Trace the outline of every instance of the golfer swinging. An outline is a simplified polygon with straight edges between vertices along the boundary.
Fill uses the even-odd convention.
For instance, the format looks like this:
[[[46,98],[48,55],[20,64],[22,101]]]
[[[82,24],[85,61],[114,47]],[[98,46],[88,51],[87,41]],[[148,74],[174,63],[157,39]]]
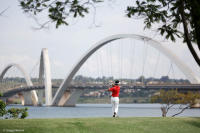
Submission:
[[[110,88],[107,90],[112,92],[111,101],[112,107],[113,117],[117,117],[119,102],[119,93],[120,91],[119,80],[117,80],[116,79],[115,84],[112,85],[112,88]]]

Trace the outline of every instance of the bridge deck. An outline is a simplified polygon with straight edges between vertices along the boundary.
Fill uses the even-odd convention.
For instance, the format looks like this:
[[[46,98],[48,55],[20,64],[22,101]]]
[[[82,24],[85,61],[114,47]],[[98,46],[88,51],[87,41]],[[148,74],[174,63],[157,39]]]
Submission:
[[[178,89],[176,90],[184,92],[191,91],[200,91],[200,84],[196,84],[180,85],[163,85],[158,84],[156,85],[121,85],[121,89],[133,89],[150,90],[159,90],[163,89],[165,90],[169,90]],[[4,93],[3,92],[3,97],[9,97],[19,93],[22,92],[34,90],[38,90],[46,88],[43,86],[28,86],[26,87],[21,87],[10,90]],[[67,89],[65,90],[76,89],[82,89],[97,90],[108,89],[108,86],[102,85],[94,86],[96,85],[87,85],[83,86],[77,85],[72,85]],[[53,84],[52,88],[58,88],[58,86],[54,86]]]

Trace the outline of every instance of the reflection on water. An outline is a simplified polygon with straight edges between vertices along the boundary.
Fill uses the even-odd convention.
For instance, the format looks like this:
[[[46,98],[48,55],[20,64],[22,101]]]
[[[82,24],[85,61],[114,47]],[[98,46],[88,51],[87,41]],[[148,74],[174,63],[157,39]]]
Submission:
[[[28,106],[29,110],[28,109],[29,114],[28,118],[72,118],[91,117],[111,117],[112,115],[111,108],[111,104],[77,104],[77,106],[75,107],[40,107]],[[119,116],[122,117],[160,117],[161,115],[160,104],[120,104],[119,109]],[[200,109],[188,109],[178,116],[193,117],[200,117]],[[178,109],[176,105],[175,107],[170,110],[168,114],[168,116],[170,116],[178,111]],[[15,105],[9,105],[8,108],[15,107],[23,107],[25,106]]]

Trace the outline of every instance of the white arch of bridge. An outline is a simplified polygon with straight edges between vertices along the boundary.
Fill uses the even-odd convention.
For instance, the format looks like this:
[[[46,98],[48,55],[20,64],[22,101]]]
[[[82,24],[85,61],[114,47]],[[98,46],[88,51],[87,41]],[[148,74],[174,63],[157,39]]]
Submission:
[[[52,98],[52,85],[51,78],[50,67],[50,63],[48,54],[48,50],[45,48],[43,48],[41,52],[40,60],[39,77],[39,83],[40,81],[41,83],[44,76],[45,84],[45,105],[49,106],[50,104],[51,106]],[[10,64],[4,68],[0,76],[0,82],[2,81],[4,76],[8,70],[12,67],[16,67],[22,74],[25,79],[28,86],[33,86],[33,84],[29,76],[26,72],[23,67],[18,64],[12,63],[14,64]],[[32,102],[35,106],[36,105],[38,104],[38,98],[37,94],[35,90],[32,90],[31,93],[31,97],[28,93],[30,92],[26,92],[25,101],[25,103],[27,98],[27,101],[30,101],[29,99],[32,98]],[[39,91],[39,104],[43,104],[42,102],[43,100],[43,91]],[[29,102],[28,105],[32,104]]]
[[[10,68],[15,67],[19,70],[25,79],[27,86],[32,86],[33,84],[28,74],[21,65],[13,63],[8,65],[7,65],[3,70],[0,75],[0,81],[1,83],[6,73]],[[24,96],[25,98],[25,103],[26,101],[26,100],[31,101],[29,100],[28,99],[32,98],[32,101],[34,105],[37,105],[38,99],[37,95],[35,90],[32,90],[31,92],[31,96],[27,94],[26,95],[28,96]],[[32,103],[27,103],[30,104]]]
[[[171,60],[172,60],[172,62],[176,64],[176,65],[183,73],[188,79],[191,83],[200,83],[200,79],[193,73],[191,69],[187,66],[173,53],[169,50],[167,48],[163,47],[161,43],[148,37],[140,35],[132,34],[119,34],[117,35],[113,35],[102,40],[98,42],[90,49],[86,52],[86,54],[81,57],[81,58],[75,65],[69,73],[67,77],[63,82],[57,91],[52,101],[52,105],[57,105],[61,97],[65,90],[69,87],[72,80],[74,76],[80,68],[86,61],[89,57],[99,49],[110,42],[117,40],[126,38],[130,38],[138,40],[145,41],[150,45],[161,52]]]

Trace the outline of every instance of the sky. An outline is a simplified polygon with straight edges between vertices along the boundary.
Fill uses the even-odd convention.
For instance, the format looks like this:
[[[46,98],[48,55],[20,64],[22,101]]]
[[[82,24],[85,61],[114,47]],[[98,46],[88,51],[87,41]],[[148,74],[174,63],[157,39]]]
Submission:
[[[134,4],[134,1],[130,0],[113,0],[97,5],[95,18],[94,15],[94,10],[85,17],[76,19],[69,18],[70,26],[60,26],[57,30],[54,24],[51,24],[48,29],[35,30],[34,28],[38,26],[35,20],[22,11],[17,0],[1,0],[0,5],[0,11],[8,8],[4,14],[0,18],[0,70],[1,72],[9,63],[17,63],[23,66],[26,71],[31,74],[33,73],[37,73],[38,64],[42,48],[48,48],[51,65],[52,78],[65,78],[75,64],[82,56],[86,52],[97,42],[109,36],[119,34],[136,34],[150,37],[162,43],[164,47],[168,48],[178,56],[185,64],[189,66],[196,75],[199,76],[200,70],[190,53],[187,47],[181,40],[177,40],[175,43],[165,40],[157,34],[154,29],[150,30],[144,30],[144,25],[142,19],[127,18],[125,15],[125,10],[128,5]],[[98,75],[98,64],[95,61],[95,54],[84,66],[89,68],[82,68],[79,73],[81,74],[90,70],[89,76],[95,73]],[[154,68],[151,64],[151,62],[155,62],[157,57],[155,49],[148,48],[149,54],[153,56],[148,56],[148,61],[150,64],[148,68],[145,72],[147,75],[152,72]],[[101,50],[101,58],[105,58],[106,53],[106,49],[115,49],[112,56],[113,62],[117,62],[119,59],[116,51],[120,48],[119,47],[110,45]],[[165,56],[159,63],[161,67],[156,77],[163,76],[162,69],[166,68],[165,74],[169,68],[170,64],[166,64],[167,60]],[[129,72],[131,64],[131,56],[127,57],[129,55],[124,55],[124,66],[128,67],[122,71],[124,76]],[[144,47],[138,44],[135,48],[138,54],[136,55],[135,62],[140,62],[143,57],[138,55],[144,55]],[[103,72],[99,75],[108,75],[108,77],[112,70],[108,70],[105,65]],[[142,63],[138,63],[133,71],[138,72],[143,68]],[[38,16],[38,20],[45,23],[46,19],[45,14]],[[180,78],[186,78],[181,72],[177,72],[177,77]],[[126,53],[130,48],[123,46],[123,52]],[[116,43],[127,43],[131,41],[129,39],[124,41],[119,41]],[[122,73],[117,70],[113,69],[115,71],[116,77]],[[135,77],[142,75],[139,72]],[[95,19],[95,24],[92,22]],[[142,43],[143,42],[138,42],[137,44]]]

